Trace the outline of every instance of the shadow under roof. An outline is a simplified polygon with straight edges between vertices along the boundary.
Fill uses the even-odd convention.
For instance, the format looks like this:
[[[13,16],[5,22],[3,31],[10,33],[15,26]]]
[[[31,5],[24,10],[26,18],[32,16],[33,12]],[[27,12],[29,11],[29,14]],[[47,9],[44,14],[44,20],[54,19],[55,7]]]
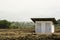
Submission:
[[[55,25],[57,23],[55,18],[31,18],[31,19],[33,22],[38,21],[52,21]]]

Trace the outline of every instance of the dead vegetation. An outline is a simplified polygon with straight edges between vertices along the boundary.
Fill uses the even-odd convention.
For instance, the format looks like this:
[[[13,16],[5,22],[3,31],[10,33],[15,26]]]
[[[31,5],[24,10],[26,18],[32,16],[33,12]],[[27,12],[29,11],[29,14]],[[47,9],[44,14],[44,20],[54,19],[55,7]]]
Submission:
[[[58,29],[59,28],[56,28],[55,33],[51,34],[43,34],[37,33],[39,34],[34,33],[34,29],[0,29],[0,40],[60,40],[60,33]],[[58,30],[58,34],[57,32]]]
[[[27,31],[26,33],[26,29],[24,32],[24,30],[16,29],[0,29],[0,40],[60,40],[60,33],[56,33],[50,34],[46,35],[48,34],[36,34],[32,32]],[[30,31],[31,31],[31,30],[30,29]]]

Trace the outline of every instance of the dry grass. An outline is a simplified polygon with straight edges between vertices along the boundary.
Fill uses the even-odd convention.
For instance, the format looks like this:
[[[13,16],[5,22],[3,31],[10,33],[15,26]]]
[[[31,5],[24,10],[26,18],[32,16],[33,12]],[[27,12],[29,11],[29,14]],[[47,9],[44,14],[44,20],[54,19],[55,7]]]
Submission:
[[[36,34],[32,31],[34,31],[34,29],[0,29],[0,40],[56,40],[54,39],[59,40],[60,40],[60,33],[58,28],[55,29],[55,33],[52,34],[47,34],[49,35],[45,34],[42,34],[38,33],[40,34]],[[56,33],[57,32],[58,30],[58,33]]]
[[[56,39],[60,40],[60,33],[56,33],[50,34],[46,35],[48,34],[36,34],[31,31],[33,30],[27,30],[23,29],[25,30],[15,29],[0,29],[0,40],[56,40],[54,39],[58,40]]]

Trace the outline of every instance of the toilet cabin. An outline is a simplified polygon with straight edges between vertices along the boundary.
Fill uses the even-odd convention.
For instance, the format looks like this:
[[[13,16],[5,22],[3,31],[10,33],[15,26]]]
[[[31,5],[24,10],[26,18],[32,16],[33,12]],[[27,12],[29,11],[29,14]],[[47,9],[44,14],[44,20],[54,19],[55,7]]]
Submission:
[[[31,19],[35,24],[35,33],[54,33],[54,25],[56,22],[55,18],[31,18]]]

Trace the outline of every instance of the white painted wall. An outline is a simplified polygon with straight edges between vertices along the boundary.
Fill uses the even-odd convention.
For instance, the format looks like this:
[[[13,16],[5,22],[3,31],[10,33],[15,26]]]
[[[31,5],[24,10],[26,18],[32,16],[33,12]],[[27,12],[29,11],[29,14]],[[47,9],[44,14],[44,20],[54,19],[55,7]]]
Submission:
[[[53,23],[51,27],[52,29],[52,33],[54,33],[54,25]]]
[[[54,25],[52,21],[37,21],[35,22],[35,31],[36,33],[54,33]],[[46,23],[50,23],[51,26],[49,27],[48,28],[51,28],[51,30],[48,31],[48,30],[45,25]],[[41,24],[41,25],[40,25]],[[48,32],[47,31],[48,31]]]

